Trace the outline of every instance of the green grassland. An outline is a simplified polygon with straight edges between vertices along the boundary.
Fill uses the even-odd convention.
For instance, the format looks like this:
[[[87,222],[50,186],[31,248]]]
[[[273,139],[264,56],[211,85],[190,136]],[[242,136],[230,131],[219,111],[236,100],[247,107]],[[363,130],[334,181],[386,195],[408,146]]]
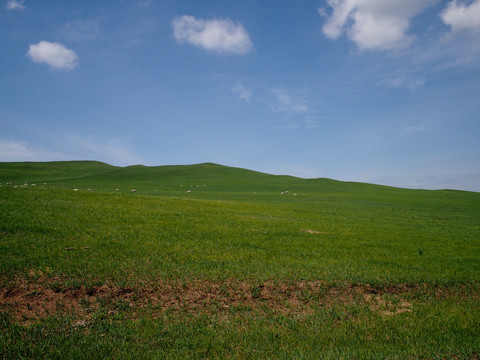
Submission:
[[[283,358],[477,358],[480,351],[480,193],[449,190],[433,191],[401,189],[376,185],[272,175],[208,163],[188,166],[145,167],[140,165],[121,168],[95,161],[38,163],[0,163],[0,358],[25,358]]]

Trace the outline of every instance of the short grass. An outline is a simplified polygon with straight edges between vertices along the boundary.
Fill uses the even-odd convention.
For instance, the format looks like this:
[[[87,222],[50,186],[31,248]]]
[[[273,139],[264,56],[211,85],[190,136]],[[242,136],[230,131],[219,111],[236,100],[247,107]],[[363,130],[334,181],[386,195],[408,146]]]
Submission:
[[[0,353],[2,358],[420,358],[476,358],[480,348],[480,193],[447,190],[437,191],[410,190],[321,179],[306,180],[287,176],[276,176],[207,163],[192,166],[138,167],[119,168],[96,162],[59,162],[55,163],[0,163],[0,329]]]

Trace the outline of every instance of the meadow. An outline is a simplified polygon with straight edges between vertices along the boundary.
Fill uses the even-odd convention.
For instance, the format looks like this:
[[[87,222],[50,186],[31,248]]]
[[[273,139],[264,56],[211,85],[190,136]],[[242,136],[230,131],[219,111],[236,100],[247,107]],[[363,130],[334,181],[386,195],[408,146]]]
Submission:
[[[449,190],[409,190],[376,185],[271,175],[208,163],[186,166],[133,166],[121,168],[97,162],[0,163],[0,358],[81,358],[336,359],[341,358],[442,359],[447,358],[478,359],[480,351],[480,193]]]

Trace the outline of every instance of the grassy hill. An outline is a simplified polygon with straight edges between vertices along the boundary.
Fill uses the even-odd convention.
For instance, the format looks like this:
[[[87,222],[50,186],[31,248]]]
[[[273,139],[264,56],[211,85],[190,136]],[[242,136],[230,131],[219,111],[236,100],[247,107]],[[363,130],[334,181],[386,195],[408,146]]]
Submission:
[[[480,194],[469,192],[408,190],[375,185],[272,175],[207,163],[187,166],[135,167],[120,168],[97,162],[59,162],[51,163],[0,163],[0,342],[0,358],[124,358],[452,358],[475,358],[480,351]],[[21,187],[26,180],[37,185]]]
[[[21,183],[28,182],[33,183],[82,177],[101,173],[105,173],[117,168],[105,163],[94,161],[56,161],[54,162],[0,162],[0,183],[12,182]]]

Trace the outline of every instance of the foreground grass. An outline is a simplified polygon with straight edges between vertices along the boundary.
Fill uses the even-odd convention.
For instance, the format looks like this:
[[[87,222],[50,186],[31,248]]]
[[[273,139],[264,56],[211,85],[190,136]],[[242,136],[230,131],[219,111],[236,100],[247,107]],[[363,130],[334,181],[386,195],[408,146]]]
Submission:
[[[323,180],[311,181],[235,170],[235,177],[209,163],[184,175],[178,167],[154,170],[165,177],[147,176],[152,169],[140,167],[123,170],[96,163],[89,176],[65,178],[68,168],[34,187],[0,186],[0,358],[427,358],[476,358],[480,350],[480,194],[450,191],[415,191]],[[27,178],[20,168],[16,180],[40,180],[51,170],[37,170],[36,179]],[[212,167],[224,175],[209,178]]]
[[[316,204],[305,203],[298,197],[280,203],[202,200],[42,189],[1,187],[1,256],[0,271],[7,276],[22,273],[27,276],[31,270],[64,277],[87,279],[108,279],[116,281],[145,281],[158,278],[228,278],[264,280],[269,279],[321,279],[327,281],[378,284],[425,282],[435,284],[465,283],[478,280],[480,273],[480,230],[478,206],[471,201],[457,204],[458,209],[450,211],[432,206],[427,208],[428,200],[415,199],[416,205],[385,203],[376,203],[356,197]]]
[[[385,318],[371,312],[368,308],[352,305],[319,310],[308,316],[288,316],[272,313],[260,314],[249,311],[215,315],[169,314],[154,317],[148,312],[139,315],[134,319],[128,319],[129,312],[122,312],[115,317],[109,316],[106,310],[98,310],[89,322],[79,326],[74,316],[58,316],[46,319],[29,327],[21,327],[2,314],[0,343],[4,358],[180,358],[282,358],[286,359],[297,358],[447,358],[474,358],[477,351],[480,328],[478,321],[480,314],[477,303],[467,301],[455,306],[445,300],[436,299],[434,304],[425,305],[412,313]]]

